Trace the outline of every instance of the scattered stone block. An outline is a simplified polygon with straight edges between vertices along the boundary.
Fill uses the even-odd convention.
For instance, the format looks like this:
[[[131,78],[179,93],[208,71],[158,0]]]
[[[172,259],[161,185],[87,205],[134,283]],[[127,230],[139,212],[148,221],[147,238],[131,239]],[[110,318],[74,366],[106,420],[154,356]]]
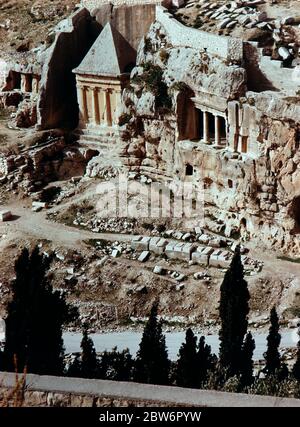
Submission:
[[[147,286],[143,285],[141,285],[137,287],[136,290],[137,293],[147,294],[148,293],[148,289]]]
[[[199,238],[198,241],[204,244],[208,244],[210,240],[210,236],[206,234],[202,234]]]
[[[157,254],[158,255],[162,255],[165,251],[166,246],[168,245],[168,241],[166,239],[162,238],[160,238],[155,247],[153,249],[153,253]]]
[[[169,258],[171,258],[173,255],[175,243],[171,243],[167,244],[167,245],[165,249],[165,255]]]
[[[34,201],[32,203],[32,211],[33,209],[37,209],[41,210],[48,207],[48,204],[46,202],[42,202]]]
[[[134,236],[131,242],[131,247],[133,250],[137,250],[138,243],[142,240],[142,236]]]
[[[190,243],[188,243],[184,245],[181,252],[181,259],[189,261],[192,259],[192,254],[196,249],[197,247],[194,245]]]
[[[203,280],[209,277],[206,272],[195,272],[197,273],[193,273],[195,274],[193,275],[196,280]]]
[[[112,254],[111,254],[113,258],[116,258],[120,256],[121,254],[121,253],[118,249],[114,249],[112,252]]]
[[[178,231],[177,230],[174,234],[173,232],[173,237],[176,239],[181,240],[183,236],[183,233],[182,233]]]
[[[166,272],[166,271],[162,266],[156,265],[153,270],[153,273],[160,275],[164,275]]]
[[[138,260],[140,262],[146,262],[150,255],[150,252],[148,251],[143,251],[139,257]]]
[[[178,259],[182,259],[182,252],[184,245],[183,243],[179,243],[175,245],[174,248],[173,254],[173,258]]]
[[[135,240],[131,242],[131,248],[137,251],[142,251],[149,250],[150,237],[143,237],[139,236],[142,237],[138,240]]]
[[[211,255],[209,261],[209,265],[215,267],[219,267],[219,256],[221,255],[222,251],[220,250],[214,250],[214,251]]]
[[[3,222],[8,221],[12,219],[12,216],[11,211],[5,210],[7,211],[0,211],[0,222]]]
[[[156,248],[156,246],[160,239],[160,237],[154,237],[150,239],[149,245],[149,249],[152,253],[152,250],[154,253],[154,248]]]
[[[186,241],[190,239],[191,235],[190,233],[186,233],[182,236],[182,240]]]
[[[195,234],[197,235],[201,235],[202,234],[202,230],[201,227],[195,227],[194,230],[195,230]]]

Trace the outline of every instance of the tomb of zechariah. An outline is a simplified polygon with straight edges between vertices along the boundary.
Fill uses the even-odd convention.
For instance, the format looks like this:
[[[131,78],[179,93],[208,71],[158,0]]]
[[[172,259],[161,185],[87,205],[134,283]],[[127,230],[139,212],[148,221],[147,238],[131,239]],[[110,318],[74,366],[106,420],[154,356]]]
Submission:
[[[73,13],[54,28],[44,45],[34,52],[29,52],[24,63],[7,64],[8,73],[3,90],[5,100],[16,93],[39,92],[30,102],[36,109],[35,127],[40,130],[60,128],[69,134],[73,149],[90,150],[85,174],[95,178],[108,164],[113,167],[115,161],[127,169],[167,183],[177,178],[202,179],[205,187],[206,228],[226,236],[240,236],[289,253],[300,253],[300,76],[300,7],[297,1],[275,2],[267,0],[163,1],[114,0],[110,2],[99,0],[84,0]]]

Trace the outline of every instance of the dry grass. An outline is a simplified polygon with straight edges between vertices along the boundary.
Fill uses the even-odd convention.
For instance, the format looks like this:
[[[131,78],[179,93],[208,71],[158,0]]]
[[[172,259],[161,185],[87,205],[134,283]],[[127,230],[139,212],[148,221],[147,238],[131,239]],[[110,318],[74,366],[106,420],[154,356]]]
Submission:
[[[22,407],[24,404],[24,397],[26,382],[26,367],[21,375],[16,370],[15,375],[15,386],[11,389],[6,389],[0,382],[0,407]],[[15,359],[15,361],[15,367],[17,364]]]

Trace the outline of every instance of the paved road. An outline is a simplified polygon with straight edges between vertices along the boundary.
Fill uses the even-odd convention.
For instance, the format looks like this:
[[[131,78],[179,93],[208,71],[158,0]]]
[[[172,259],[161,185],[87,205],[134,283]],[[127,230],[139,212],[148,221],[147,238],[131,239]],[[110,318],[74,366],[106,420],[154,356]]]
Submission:
[[[123,332],[118,332],[98,334],[91,334],[96,350],[99,352],[106,350],[110,350],[114,347],[117,346],[119,350],[129,348],[130,352],[135,355],[138,349],[142,334],[143,333],[128,331]],[[166,342],[171,360],[175,360],[182,342],[184,341],[185,333],[183,332],[171,332],[166,334]],[[65,333],[64,337],[66,352],[75,352],[80,351],[81,334],[77,333]],[[297,342],[297,329],[286,330],[281,333],[282,337],[281,346],[286,348],[295,347]],[[261,334],[253,334],[256,342],[256,348],[254,354],[254,358],[258,360],[263,358],[263,354],[266,349],[266,341],[267,333]],[[209,335],[206,339],[207,344],[211,345],[213,352],[218,354],[219,342],[218,335]]]

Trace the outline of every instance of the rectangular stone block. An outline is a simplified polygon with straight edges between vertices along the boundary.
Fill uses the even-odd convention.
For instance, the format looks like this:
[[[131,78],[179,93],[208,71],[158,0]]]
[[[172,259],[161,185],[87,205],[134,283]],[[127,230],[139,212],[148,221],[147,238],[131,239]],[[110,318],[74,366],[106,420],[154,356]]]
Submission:
[[[219,267],[219,256],[221,255],[222,251],[220,250],[215,250],[211,255],[209,261],[209,265],[213,267]]]
[[[156,248],[158,241],[159,243],[160,237],[154,237],[150,239],[149,246],[149,250],[154,252],[155,247]]]
[[[196,246],[190,243],[183,245],[183,247],[181,253],[181,257],[183,260],[190,261],[192,258],[192,253],[196,250]]]
[[[140,241],[142,240],[142,236],[134,236],[131,242],[131,247],[133,250],[137,250],[137,246]]]
[[[181,259],[181,252],[184,245],[184,243],[175,243],[172,250],[171,247],[167,254],[168,258],[173,259]]]
[[[211,247],[205,247],[203,250],[203,254],[210,256],[214,251],[215,250]]]
[[[150,255],[150,252],[148,251],[143,251],[140,256],[139,255],[138,261],[142,262],[146,262]]]
[[[233,256],[230,252],[226,251],[223,251],[219,256],[219,260],[218,258],[219,263],[219,267],[222,268],[228,268],[230,265],[232,260],[232,256]]]
[[[2,222],[9,221],[12,217],[11,211],[6,210],[6,211],[4,210],[2,211],[0,211],[0,221]]]
[[[209,247],[206,247],[198,246],[196,251],[192,252],[192,261],[200,265],[202,265],[207,266],[209,263],[209,259],[210,255],[213,251],[213,249]]]
[[[174,253],[174,249],[175,243],[171,243],[167,244],[167,245],[165,249],[165,253],[168,258],[172,258]]]
[[[157,242],[157,243],[153,250],[154,253],[160,255],[164,253],[167,245],[168,245],[168,241],[166,239],[162,238]]]
[[[137,251],[145,251],[149,250],[150,237],[142,237],[142,238],[134,243],[134,248],[132,246],[130,246]]]

